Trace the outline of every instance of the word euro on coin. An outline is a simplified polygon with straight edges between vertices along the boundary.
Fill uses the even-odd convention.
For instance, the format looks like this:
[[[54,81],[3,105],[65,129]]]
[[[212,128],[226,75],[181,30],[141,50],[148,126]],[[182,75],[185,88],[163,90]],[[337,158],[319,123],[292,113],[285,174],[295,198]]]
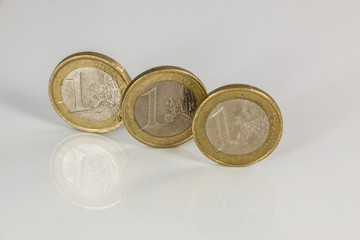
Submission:
[[[114,60],[102,54],[91,52],[81,52],[70,56],[61,61],[52,74],[49,84],[49,96],[52,104],[55,110],[62,119],[72,126],[83,131],[89,132],[102,133],[110,131],[118,127],[122,124],[121,109],[121,100],[127,86],[131,80],[131,78],[122,66]]]
[[[124,96],[124,100],[122,106],[125,126],[131,135],[139,141],[150,146],[157,147],[173,147],[185,142],[192,138],[192,131],[191,127],[197,106],[206,98],[207,93],[205,88],[199,79],[194,75],[188,71],[177,67],[163,66],[151,69],[141,74],[131,82]]]
[[[235,85],[230,85],[219,88],[210,93],[208,97],[199,107],[194,118],[193,129],[194,139],[201,152],[210,159],[220,164],[228,166],[246,166],[257,162],[263,159],[271,153],[277,146],[281,138],[283,126],[282,117],[279,108],[273,99],[266,93],[252,86],[237,84]]]

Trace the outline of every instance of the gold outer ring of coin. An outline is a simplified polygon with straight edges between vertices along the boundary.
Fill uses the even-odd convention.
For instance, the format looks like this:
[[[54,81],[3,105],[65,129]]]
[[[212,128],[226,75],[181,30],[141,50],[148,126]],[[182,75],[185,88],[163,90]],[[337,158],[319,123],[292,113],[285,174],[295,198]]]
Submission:
[[[133,80],[129,85],[125,93],[122,104],[124,125],[130,134],[136,139],[144,144],[154,147],[163,148],[175,147],[191,139],[192,137],[192,130],[191,125],[184,131],[176,135],[168,137],[160,137],[152,135],[144,131],[139,125],[136,120],[135,113],[135,106],[137,99],[143,91],[146,88],[153,84],[165,81],[173,81],[182,84],[190,90],[191,90],[195,97],[196,101],[196,106],[199,106],[202,101],[206,98],[207,94],[206,88],[196,76],[187,70],[173,66],[160,66],[148,70],[142,73]]]
[[[196,111],[192,128],[193,128],[194,140],[201,152],[211,160],[222,165],[235,167],[246,166],[253,164],[263,159],[272,153],[279,143],[282,135],[283,123],[281,113],[275,101],[265,92],[257,88],[248,85],[240,84],[234,84],[221,87],[211,92],[206,100],[203,101]],[[251,101],[263,109],[267,116],[270,124],[268,136],[263,144],[257,149],[249,153],[242,155],[233,155],[222,152],[215,148],[208,138],[206,131],[206,123],[209,115],[216,106],[221,103],[233,99],[243,99]]]
[[[94,52],[78,52],[67,57],[58,64],[51,75],[49,83],[49,95],[51,103],[58,115],[66,122],[70,125],[82,131],[94,133],[104,133],[115,129],[123,123],[121,115],[121,105],[116,113],[111,118],[101,121],[90,121],[77,117],[69,110],[65,104],[61,94],[61,86],[66,76],[72,71],[78,68],[89,67],[100,69],[112,77],[119,87],[121,94],[121,98],[124,94],[127,86],[130,83],[131,79],[129,75],[123,67],[117,61],[105,55]]]

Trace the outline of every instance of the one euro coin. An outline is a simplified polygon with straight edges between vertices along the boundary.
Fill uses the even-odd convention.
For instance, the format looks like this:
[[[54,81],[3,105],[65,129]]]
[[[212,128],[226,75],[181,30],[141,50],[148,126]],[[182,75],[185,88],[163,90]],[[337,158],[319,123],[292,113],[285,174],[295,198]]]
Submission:
[[[193,127],[194,140],[202,153],[209,158],[217,163],[228,166],[246,166],[257,162],[268,156],[277,146],[281,138],[283,126],[282,117],[279,108],[273,99],[265,92],[257,88],[247,85],[238,84],[234,85],[230,85],[219,88],[210,93],[207,99],[203,101],[197,110],[194,119]]]
[[[190,72],[181,68],[169,66],[163,66],[151,69],[141,74],[132,81],[126,91],[122,105],[124,124],[129,133],[137,140],[149,146],[162,148],[169,147],[173,147],[185,142],[192,138],[192,129],[191,127],[196,110],[200,103],[206,98],[207,94],[206,89],[198,78]]]
[[[81,52],[70,56],[61,61],[52,73],[49,83],[49,94],[50,100],[55,110],[64,121],[76,128],[83,131],[97,133],[102,133],[110,131],[118,127],[122,124],[121,109],[121,103],[124,92],[131,79],[129,75],[121,65],[111,58],[99,53],[89,52]]]

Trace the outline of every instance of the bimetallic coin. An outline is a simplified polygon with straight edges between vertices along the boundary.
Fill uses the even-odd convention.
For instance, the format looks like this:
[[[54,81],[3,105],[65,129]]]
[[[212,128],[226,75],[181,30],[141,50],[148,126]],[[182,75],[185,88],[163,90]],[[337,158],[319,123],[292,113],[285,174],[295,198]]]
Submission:
[[[171,147],[176,146],[188,140],[192,137],[192,131],[191,127],[197,106],[206,98],[206,89],[197,77],[186,70],[176,67],[164,66],[149,70],[139,75],[129,86],[124,96],[122,107],[124,114],[124,124],[132,136],[142,143],[155,147]]]
[[[194,119],[193,128],[194,140],[201,151],[210,159],[220,164],[228,166],[244,166],[252,164],[263,159],[271,153],[277,146],[281,138],[283,125],[280,111],[276,103],[268,94],[257,88],[246,85],[236,84],[238,85],[230,85],[219,88],[210,93],[207,99],[201,104],[196,112]]]
[[[63,60],[55,69],[50,79],[49,86],[49,94],[52,105],[61,118],[74,127],[84,131],[91,132],[101,133],[110,131],[118,127],[122,124],[121,111],[121,99],[128,84],[131,80],[128,74],[122,66],[114,60],[102,54],[89,52],[82,52],[70,56]]]

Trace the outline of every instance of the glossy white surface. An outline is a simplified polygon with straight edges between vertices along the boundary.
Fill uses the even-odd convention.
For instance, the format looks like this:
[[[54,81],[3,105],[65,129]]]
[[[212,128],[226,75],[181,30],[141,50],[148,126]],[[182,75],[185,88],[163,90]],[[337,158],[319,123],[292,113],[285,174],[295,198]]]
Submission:
[[[222,239],[340,239],[355,240],[360,239],[359,225],[360,221],[360,94],[360,27],[360,2],[356,0],[332,1],[319,0],[305,1],[266,0],[251,1],[40,1],[0,0],[0,127],[0,239]],[[268,92],[279,104],[284,120],[284,134],[280,144],[273,154],[258,164],[244,168],[229,168],[216,165],[201,154],[192,141],[173,149],[155,149],[144,146],[131,138],[123,127],[105,135],[90,137],[72,128],[60,119],[52,108],[47,95],[48,80],[57,63],[69,54],[85,50],[97,51],[108,55],[119,61],[133,77],[151,67],[162,65],[177,65],[194,72],[210,91],[222,85],[233,83],[244,83],[256,86]],[[77,161],[73,149],[78,150]]]

